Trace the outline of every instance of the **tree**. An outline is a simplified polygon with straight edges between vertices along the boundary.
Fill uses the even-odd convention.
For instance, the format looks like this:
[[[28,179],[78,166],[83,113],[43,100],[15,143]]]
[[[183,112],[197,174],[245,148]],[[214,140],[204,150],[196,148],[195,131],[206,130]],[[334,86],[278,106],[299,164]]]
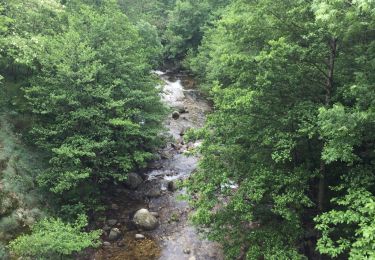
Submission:
[[[142,20],[146,21],[151,24],[157,28],[160,35],[164,33],[166,27],[168,12],[174,7],[176,0],[141,0],[137,1],[127,0],[119,0],[119,5],[122,10],[128,16],[130,20],[136,23]]]
[[[101,231],[82,232],[82,229],[87,226],[87,217],[81,214],[74,224],[66,224],[59,219],[49,218],[42,220],[33,226],[31,230],[31,234],[22,235],[16,239],[10,242],[9,246],[13,254],[20,257],[30,257],[40,259],[57,259],[57,257],[70,256],[75,252],[79,252],[88,247],[96,247],[100,245],[99,238],[101,234]]]
[[[167,58],[181,60],[185,57],[189,49],[193,48],[197,48],[201,40],[203,33],[201,28],[207,20],[209,12],[209,7],[207,2],[198,0],[186,0],[182,1],[177,1],[173,11],[170,13],[166,32],[164,36],[167,42],[166,47]]]
[[[4,8],[2,4],[0,2],[0,35],[3,36],[3,35],[8,29],[9,22],[10,24],[11,22],[13,20],[3,14],[4,10]],[[4,43],[3,41],[0,41],[0,45],[1,49]],[[1,85],[1,81],[3,78],[0,74],[0,87]],[[2,58],[1,54],[0,57],[1,58]]]
[[[317,244],[319,251],[332,257],[347,257],[351,259],[362,259],[374,257],[373,216],[375,212],[373,207],[374,195],[374,158],[375,123],[374,105],[375,89],[373,84],[375,67],[372,61],[374,57],[375,35],[372,29],[375,25],[375,3],[368,1],[354,1],[350,3],[343,1],[330,2],[326,1],[315,1],[313,6],[318,24],[332,35],[338,45],[338,55],[336,63],[335,76],[337,98],[333,101],[334,105],[330,107],[320,108],[318,122],[321,138],[325,141],[322,153],[322,158],[330,167],[340,167],[342,172],[340,178],[334,182],[331,189],[334,194],[331,199],[333,205],[327,211],[316,218],[317,228],[323,233]]]
[[[201,42],[204,33],[210,25],[210,22],[215,20],[220,15],[220,11],[231,2],[227,0],[216,1],[206,0],[180,0],[175,3],[174,8],[169,13],[165,34],[164,32],[163,37],[165,44],[165,52],[166,60],[178,63],[182,61],[185,62],[189,59],[195,56],[197,49]]]
[[[145,44],[140,37],[136,27],[129,22],[126,16],[122,14],[114,1],[105,1],[99,6],[78,5],[74,3],[67,7],[70,14],[67,32],[51,37],[46,36],[40,39],[41,47],[37,54],[40,71],[31,81],[32,85],[24,88],[29,108],[35,119],[31,133],[31,140],[50,155],[49,168],[39,175],[39,183],[56,194],[65,194],[63,202],[74,205],[81,202],[90,207],[99,203],[96,195],[106,183],[117,183],[125,180],[128,172],[146,166],[146,162],[152,158],[152,149],[159,143],[158,134],[164,110],[155,86],[156,82],[152,77],[148,63],[151,51],[138,48]]]
[[[371,224],[368,220],[372,214],[366,205],[371,202],[365,193],[357,215],[363,210],[364,222],[351,222],[345,227],[332,227],[338,223],[342,223],[349,219],[344,208],[341,219],[339,214],[322,213],[336,208],[337,204],[329,202],[333,197],[339,196],[336,200],[340,206],[348,206],[353,195],[343,196],[344,187],[336,194],[327,187],[343,185],[342,178],[347,178],[353,170],[359,176],[368,176],[364,168],[373,167],[373,137],[374,121],[371,98],[374,94],[372,72],[372,56],[374,36],[370,28],[373,24],[373,4],[366,1],[357,1],[351,4],[346,1],[264,1],[234,1],[205,34],[197,56],[190,61],[190,66],[204,80],[204,85],[208,86],[214,101],[215,111],[209,118],[206,129],[202,134],[205,140],[201,150],[203,157],[198,173],[191,178],[188,185],[193,196],[192,201],[197,210],[193,217],[196,223],[211,227],[209,235],[212,239],[223,242],[228,259],[240,256],[247,259],[302,259],[303,253],[311,258],[314,254],[314,239],[321,237],[318,248],[323,254],[335,251],[328,239],[328,235],[349,234],[350,242],[355,237],[363,243],[366,251],[371,241],[364,236],[365,242],[358,237],[364,230],[351,231],[350,226],[355,223],[371,230]],[[343,256],[350,250],[348,246],[337,254]],[[337,248],[342,249],[347,240],[340,240]],[[323,214],[316,219],[320,224],[314,229],[314,217]]]

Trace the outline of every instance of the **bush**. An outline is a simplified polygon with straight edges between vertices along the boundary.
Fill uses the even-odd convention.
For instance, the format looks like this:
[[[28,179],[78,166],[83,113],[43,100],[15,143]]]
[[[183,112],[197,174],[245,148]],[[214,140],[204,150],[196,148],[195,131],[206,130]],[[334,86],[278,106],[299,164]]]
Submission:
[[[87,217],[84,215],[80,215],[74,224],[66,224],[59,219],[47,218],[32,226],[31,234],[21,236],[10,242],[9,247],[12,253],[21,257],[28,257],[46,259],[56,259],[56,257],[70,256],[73,252],[78,252],[88,247],[95,247],[99,245],[99,236],[101,235],[101,231],[82,232],[82,230],[87,224]]]

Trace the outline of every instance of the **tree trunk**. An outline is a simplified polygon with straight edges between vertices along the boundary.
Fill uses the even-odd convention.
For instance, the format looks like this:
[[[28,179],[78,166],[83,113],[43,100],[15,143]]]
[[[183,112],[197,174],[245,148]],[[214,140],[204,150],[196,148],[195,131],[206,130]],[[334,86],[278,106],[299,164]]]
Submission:
[[[330,55],[327,62],[328,68],[327,78],[325,86],[325,104],[326,108],[331,106],[333,87],[334,71],[336,55],[337,47],[337,39],[333,37],[330,41],[329,45],[330,49]],[[325,172],[326,169],[324,161],[321,158],[320,171],[319,181],[318,188],[318,210],[320,211],[324,211],[325,191],[326,187]]]
[[[325,165],[323,161],[324,160],[321,160],[320,169],[320,173],[318,187],[318,209],[321,213],[324,209],[325,189]]]

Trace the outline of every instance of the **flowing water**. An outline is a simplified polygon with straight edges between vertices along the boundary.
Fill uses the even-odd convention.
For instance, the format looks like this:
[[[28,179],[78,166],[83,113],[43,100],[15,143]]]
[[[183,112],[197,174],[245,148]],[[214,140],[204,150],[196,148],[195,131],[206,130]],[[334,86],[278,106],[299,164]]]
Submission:
[[[114,191],[109,203],[112,203],[112,209],[107,212],[107,219],[112,218],[118,220],[117,226],[121,231],[123,235],[122,239],[100,248],[90,259],[101,260],[107,259],[120,260],[150,260],[154,259],[171,260],[218,260],[223,259],[221,250],[218,244],[208,241],[201,236],[188,220],[188,215],[191,211],[187,202],[179,199],[180,195],[184,194],[184,190],[175,190],[171,183],[188,178],[196,168],[199,159],[197,156],[187,155],[189,151],[197,147],[201,143],[184,143],[183,138],[184,133],[191,128],[199,128],[204,125],[206,114],[210,112],[210,105],[194,87],[194,82],[184,75],[178,75],[155,71],[164,82],[161,86],[161,97],[165,104],[171,108],[171,114],[165,121],[165,125],[171,138],[166,147],[159,152],[161,158],[152,163],[148,172],[144,173],[144,182],[135,192],[124,189],[118,189]],[[141,208],[146,208],[153,212],[158,212],[159,227],[152,231],[137,231],[131,221],[134,212]],[[147,238],[143,240],[135,240],[134,235],[140,233]],[[179,111],[179,117],[172,118],[173,111]],[[104,241],[108,233],[103,235]]]

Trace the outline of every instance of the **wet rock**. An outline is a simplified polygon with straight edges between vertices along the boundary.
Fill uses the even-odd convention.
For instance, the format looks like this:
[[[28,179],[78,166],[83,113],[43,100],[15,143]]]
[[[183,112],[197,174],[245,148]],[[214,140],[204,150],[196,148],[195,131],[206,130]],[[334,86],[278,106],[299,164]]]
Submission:
[[[110,242],[106,241],[104,241],[103,244],[103,246],[110,246],[112,244]]]
[[[161,183],[155,180],[149,182],[147,182],[143,185],[142,186],[140,191],[144,194],[144,196],[151,198],[160,197],[161,195]]]
[[[119,206],[117,204],[113,203],[112,205],[111,203],[111,209],[114,210],[119,210]]]
[[[184,249],[183,252],[185,254],[190,254],[191,252],[192,251],[188,248],[186,249]]]
[[[147,230],[151,230],[155,229],[158,225],[158,222],[156,218],[146,209],[141,209],[137,211],[134,216],[133,221],[138,228],[141,228]]]
[[[181,114],[186,113],[188,113],[188,111],[186,107],[182,105],[180,106],[175,107],[177,111]]]
[[[161,188],[159,187],[152,187],[153,188],[148,191],[148,193],[147,191],[145,195],[150,198],[154,198],[162,196],[161,195]]]
[[[150,214],[157,218],[159,217],[159,213],[157,212],[150,212]]]
[[[104,231],[108,231],[112,228],[110,226],[106,225],[102,228]]]
[[[118,221],[115,219],[111,219],[107,221],[108,223],[108,225],[113,226],[115,226]]]
[[[117,241],[117,246],[120,247],[124,247],[125,246],[125,242],[123,241],[119,241],[118,243]]]
[[[132,173],[128,173],[127,180],[125,181],[125,185],[129,188],[133,190],[137,189],[137,188],[143,181],[142,177],[140,176],[136,173],[130,172]]]
[[[181,144],[177,144],[171,143],[171,147],[175,149],[176,150],[178,150],[182,148]]]
[[[157,159],[157,161],[154,161],[149,164],[149,168],[152,169],[161,169],[163,165],[161,161],[160,160],[162,159],[160,154],[157,155],[161,158]]]
[[[179,119],[180,115],[181,114],[177,111],[174,111],[172,114],[172,118],[176,120]]]
[[[119,239],[121,235],[121,231],[117,228],[112,228],[108,237],[109,240],[113,241]]]
[[[162,151],[160,154],[161,158],[164,159],[170,159],[172,156],[170,152],[168,151]]]
[[[141,234],[136,234],[135,237],[136,240],[141,240],[145,239],[145,236]]]
[[[176,181],[170,181],[168,184],[168,190],[173,192],[174,191],[178,190],[178,185]]]

